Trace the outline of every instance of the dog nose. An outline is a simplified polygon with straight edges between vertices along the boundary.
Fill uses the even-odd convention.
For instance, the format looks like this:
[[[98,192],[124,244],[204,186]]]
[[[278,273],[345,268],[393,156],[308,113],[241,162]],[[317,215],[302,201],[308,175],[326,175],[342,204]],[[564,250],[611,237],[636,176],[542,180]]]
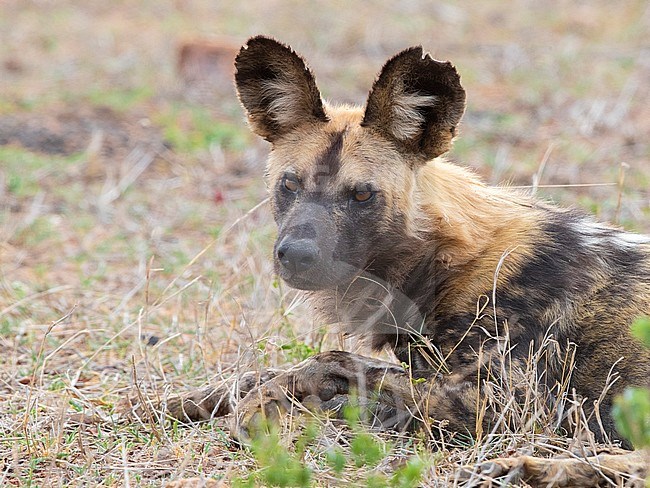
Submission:
[[[319,257],[320,251],[315,242],[309,239],[300,239],[293,241],[283,241],[277,249],[277,258],[283,266],[293,273],[300,273],[305,271],[312,267]]]

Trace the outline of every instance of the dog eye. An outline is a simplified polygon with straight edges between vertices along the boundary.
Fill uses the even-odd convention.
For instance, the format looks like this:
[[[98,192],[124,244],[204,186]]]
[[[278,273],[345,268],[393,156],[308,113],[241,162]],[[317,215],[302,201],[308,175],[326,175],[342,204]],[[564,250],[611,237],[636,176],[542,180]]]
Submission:
[[[365,190],[361,191],[355,191],[353,195],[354,200],[358,202],[365,202],[369,201],[374,195],[374,192],[368,190]]]
[[[291,179],[285,178],[283,181],[283,185],[286,190],[293,193],[297,192],[299,188],[299,185],[297,181]]]

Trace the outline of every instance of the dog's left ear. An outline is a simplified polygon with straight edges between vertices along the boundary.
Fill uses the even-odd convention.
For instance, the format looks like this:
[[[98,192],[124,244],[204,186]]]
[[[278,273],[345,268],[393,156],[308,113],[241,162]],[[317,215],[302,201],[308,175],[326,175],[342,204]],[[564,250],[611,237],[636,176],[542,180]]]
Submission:
[[[422,47],[412,47],[396,55],[385,64],[375,82],[368,98],[362,125],[375,130],[397,143],[398,147],[406,152],[429,159],[439,156],[449,150],[459,122],[465,110],[465,92],[461,85],[458,73],[450,62],[441,62],[433,59],[427,54],[423,55]]]
[[[235,82],[239,98],[247,113],[249,124],[253,131],[267,140],[273,142],[299,125],[305,123],[328,122],[314,76],[303,59],[288,46],[268,37],[258,36],[248,40],[246,45],[242,47],[235,61]]]

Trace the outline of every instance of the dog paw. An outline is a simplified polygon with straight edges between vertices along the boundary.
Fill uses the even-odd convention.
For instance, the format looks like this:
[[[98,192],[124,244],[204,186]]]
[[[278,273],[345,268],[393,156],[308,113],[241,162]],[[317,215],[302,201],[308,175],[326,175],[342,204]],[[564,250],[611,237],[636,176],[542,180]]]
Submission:
[[[253,389],[273,378],[281,372],[269,369],[260,371],[251,371],[236,375],[217,384],[194,390],[182,395],[175,395],[166,399],[151,399],[140,393],[121,400],[118,406],[118,412],[126,418],[157,419],[163,416],[185,422],[193,422],[204,421],[230,414],[234,409],[235,403]]]
[[[278,424],[284,414],[302,411],[316,412],[334,409],[342,405],[338,400],[348,393],[354,372],[348,369],[336,359],[335,355],[324,353],[308,359],[295,367],[250,391],[236,407],[231,429],[232,436],[243,442],[249,442],[257,432],[265,432],[273,426]]]
[[[166,403],[164,410],[167,415],[172,418],[184,422],[193,422],[204,421],[229,414],[233,409],[230,389],[227,386],[223,385],[219,387],[208,387],[190,392],[184,395],[170,398]]]
[[[286,389],[282,387],[282,378],[278,378],[266,383],[248,393],[240,403],[236,406],[235,413],[231,422],[231,434],[234,439],[244,443],[248,443],[259,434],[267,432],[273,426],[279,424],[282,415],[291,410],[293,404],[297,404]]]
[[[277,424],[284,414],[302,411],[331,412],[341,419],[345,407],[352,399],[355,404],[370,414],[366,416],[375,424],[388,428],[401,428],[409,423],[411,416],[409,410],[403,407],[402,397],[410,393],[408,377],[402,368],[389,363],[341,351],[329,351],[312,357],[253,390],[237,405],[231,429],[232,435],[243,442],[248,442],[258,430],[267,431],[272,425]]]
[[[544,458],[526,455],[495,459],[482,463],[475,468],[466,470],[464,479],[477,486],[501,486],[523,482],[531,486],[573,487],[614,486],[644,486],[644,480],[647,474],[648,462],[641,450],[611,455],[605,454],[583,458],[573,457]]]
[[[184,422],[193,422],[207,420],[211,418],[225,415],[232,411],[230,396],[228,389],[223,387],[219,388],[208,387],[195,390],[181,396],[173,396],[167,399],[150,398],[143,394],[134,395],[124,398],[118,403],[117,410],[122,417],[129,419],[137,419],[149,421],[159,421],[161,417],[167,417]]]
[[[481,463],[478,467],[478,472],[483,482],[483,486],[491,486],[494,480],[499,479],[498,486],[508,486],[509,483],[515,483],[520,481],[524,475],[525,471],[525,460],[521,457],[511,457],[509,458],[499,458]]]

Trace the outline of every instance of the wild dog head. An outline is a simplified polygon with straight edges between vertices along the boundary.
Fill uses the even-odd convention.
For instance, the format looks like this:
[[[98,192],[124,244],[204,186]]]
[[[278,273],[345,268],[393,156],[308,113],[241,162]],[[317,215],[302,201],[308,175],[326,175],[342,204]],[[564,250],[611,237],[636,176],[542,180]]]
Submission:
[[[292,287],[309,290],[330,289],[348,283],[363,270],[380,275],[392,263],[398,263],[411,239],[416,237],[418,212],[415,191],[418,168],[449,149],[465,107],[465,94],[455,68],[449,63],[434,60],[419,47],[412,47],[396,55],[385,64],[371,90],[365,107],[331,106],[323,102],[312,73],[303,59],[287,46],[262,36],[250,39],[236,58],[236,86],[252,130],[271,143],[267,174],[274,214],[279,230],[274,252],[276,271]]]

